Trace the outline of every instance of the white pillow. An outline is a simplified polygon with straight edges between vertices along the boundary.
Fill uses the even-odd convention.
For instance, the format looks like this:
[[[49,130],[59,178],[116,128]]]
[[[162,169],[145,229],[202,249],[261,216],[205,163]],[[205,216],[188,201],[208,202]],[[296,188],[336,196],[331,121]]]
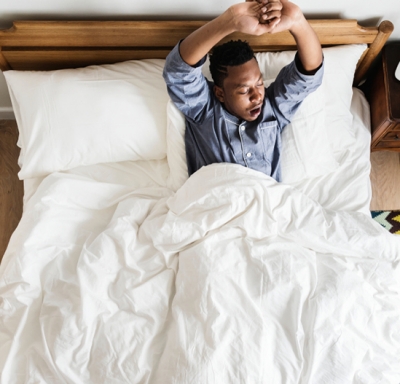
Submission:
[[[315,177],[332,172],[337,169],[339,165],[334,156],[329,140],[326,128],[326,119],[325,98],[324,83],[316,91],[308,95],[293,118],[290,124],[285,127],[282,133],[282,141],[281,162],[282,182],[292,184],[302,180]]]
[[[324,48],[325,68],[323,83],[319,88],[305,99],[290,124],[283,130],[282,139],[282,182],[291,184],[322,175],[334,171],[338,167],[341,160],[341,136],[346,135],[352,135],[352,117],[350,110],[352,95],[352,83],[357,62],[366,48],[365,44],[350,45]],[[170,188],[177,190],[184,182],[188,178],[184,140],[185,124],[184,117],[170,101],[167,110],[168,122],[167,127],[167,157],[170,169],[169,184]],[[273,80],[284,65],[288,64],[294,59],[295,51],[273,52],[257,53],[256,56],[267,87]],[[208,60],[203,67],[203,74],[211,80]]]
[[[183,185],[188,178],[188,172],[184,137],[186,128],[184,115],[179,111],[173,102],[170,99],[167,105],[167,159],[170,170],[169,176],[167,180],[167,185],[171,190],[176,191]]]
[[[19,144],[21,151],[19,162],[21,169],[19,175],[20,179],[43,176],[53,172],[67,170],[78,166],[129,160],[144,160],[161,159],[166,156],[166,108],[168,96],[162,74],[165,60],[130,61],[110,65],[94,66],[83,68],[43,72],[39,71],[8,71],[4,73],[7,81],[19,130]]]

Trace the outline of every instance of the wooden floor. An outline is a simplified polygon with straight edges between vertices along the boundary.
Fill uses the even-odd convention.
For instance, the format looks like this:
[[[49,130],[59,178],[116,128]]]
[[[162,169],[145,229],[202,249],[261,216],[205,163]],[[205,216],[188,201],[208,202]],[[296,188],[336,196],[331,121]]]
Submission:
[[[11,120],[0,120],[0,262],[4,253],[11,235],[20,220],[22,213],[23,183],[18,180],[17,174],[19,170],[17,163],[19,154],[19,150],[16,144],[18,137],[17,127],[15,121]]]
[[[400,210],[400,152],[380,151],[371,153],[371,162],[372,168],[371,175],[372,193],[371,210]]]
[[[19,150],[16,145],[18,134],[16,123],[12,120],[0,120],[0,262],[4,253],[11,235],[18,223],[22,214],[23,183],[17,179],[17,174],[19,169],[17,163],[19,154]],[[400,210],[400,153],[382,151],[371,153],[372,168],[371,177],[373,198],[371,204],[371,210]]]

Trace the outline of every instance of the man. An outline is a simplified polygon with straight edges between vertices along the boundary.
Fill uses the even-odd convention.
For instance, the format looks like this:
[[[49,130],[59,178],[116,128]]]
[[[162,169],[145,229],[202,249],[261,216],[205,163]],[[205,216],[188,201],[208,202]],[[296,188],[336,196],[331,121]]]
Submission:
[[[280,170],[281,132],[288,123],[306,96],[313,91],[321,84],[323,73],[323,60],[321,46],[316,35],[306,20],[299,7],[286,0],[277,1],[259,0],[261,2],[249,1],[233,5],[217,18],[209,22],[191,34],[177,45],[168,56],[165,64],[164,75],[170,97],[178,108],[186,116],[186,128],[185,141],[189,176],[204,165],[221,162],[237,163],[262,172],[280,181],[281,177]],[[279,32],[288,29],[296,41],[298,51],[295,60],[281,71],[276,80],[269,88],[265,89],[261,73],[253,52],[246,42],[234,41],[215,47],[210,58],[210,69],[214,82],[208,81],[202,74],[201,69],[207,54],[221,39],[234,32],[256,35]]]

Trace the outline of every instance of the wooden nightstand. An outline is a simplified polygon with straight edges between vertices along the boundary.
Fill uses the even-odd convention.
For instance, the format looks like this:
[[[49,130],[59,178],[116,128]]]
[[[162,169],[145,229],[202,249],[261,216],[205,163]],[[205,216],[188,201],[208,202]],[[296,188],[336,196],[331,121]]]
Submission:
[[[372,84],[368,96],[371,108],[371,124],[372,136],[371,151],[387,150],[400,152],[400,81],[396,79],[394,75],[396,67],[400,60],[400,44],[390,44],[383,48],[382,56],[377,70],[372,79]]]

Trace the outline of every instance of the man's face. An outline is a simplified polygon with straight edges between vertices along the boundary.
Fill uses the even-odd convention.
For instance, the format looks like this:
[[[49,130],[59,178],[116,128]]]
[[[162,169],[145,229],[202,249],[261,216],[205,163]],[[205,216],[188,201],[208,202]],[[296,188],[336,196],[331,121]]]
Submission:
[[[222,88],[215,85],[214,91],[216,96],[221,103],[223,103],[228,112],[237,117],[249,121],[255,121],[260,114],[264,98],[264,86],[262,76],[257,62],[254,58],[249,61],[241,65],[227,67],[228,75],[224,80]]]

